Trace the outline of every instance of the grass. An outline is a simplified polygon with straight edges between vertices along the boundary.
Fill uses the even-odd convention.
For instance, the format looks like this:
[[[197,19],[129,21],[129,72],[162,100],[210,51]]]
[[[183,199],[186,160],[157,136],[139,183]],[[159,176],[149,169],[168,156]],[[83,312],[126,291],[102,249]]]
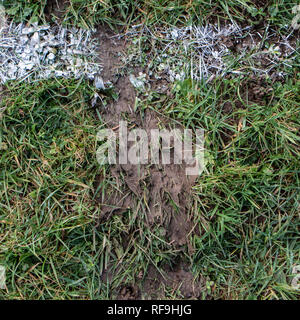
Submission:
[[[57,274],[61,273],[61,277],[66,278],[65,288],[69,288],[71,296],[74,279],[70,280],[78,261],[86,259],[84,251],[88,242],[87,227],[93,220],[96,210],[92,204],[91,187],[93,183],[96,170],[93,154],[95,147],[94,135],[98,125],[84,108],[91,90],[85,83],[51,81],[36,83],[30,86],[15,84],[8,88],[9,94],[2,103],[5,109],[5,114],[1,121],[1,203],[0,207],[1,225],[1,257],[9,267],[10,280],[14,293],[11,297],[23,296],[25,291],[28,298],[46,296],[54,299],[53,286],[61,290],[61,278],[57,278]],[[65,231],[71,235],[66,245],[63,239]],[[84,257],[74,256],[74,252],[78,253],[81,249]],[[40,289],[49,279],[51,284]],[[79,275],[83,270],[76,269]],[[78,234],[79,228],[84,232]],[[78,241],[82,237],[83,241]]]
[[[27,84],[14,82],[7,84],[1,100],[0,113],[0,264],[7,268],[7,290],[0,290],[0,299],[115,299],[118,287],[143,281],[150,263],[160,267],[163,262],[173,266],[179,258],[190,262],[195,276],[199,275],[207,281],[202,299],[299,299],[299,291],[291,286],[293,267],[300,264],[299,227],[300,176],[299,137],[300,128],[299,105],[299,57],[290,69],[280,66],[287,74],[283,82],[268,80],[263,86],[272,89],[271,93],[258,101],[250,102],[251,80],[247,77],[216,78],[210,83],[196,83],[188,79],[174,84],[170,95],[152,93],[139,99],[137,110],[151,108],[191,128],[203,127],[206,132],[206,170],[193,188],[192,212],[197,231],[190,236],[189,248],[185,247],[179,250],[169,244],[160,225],[150,230],[145,223],[145,202],[137,198],[137,207],[103,221],[97,199],[104,196],[101,190],[112,192],[117,187],[108,166],[98,166],[95,155],[97,149],[96,132],[105,125],[89,105],[95,90],[87,81],[63,80],[54,79]],[[283,26],[291,21],[292,2],[276,0],[263,12],[250,1],[215,1],[213,7],[210,1],[110,1],[71,1],[66,11],[65,23],[86,26],[104,22],[113,26],[139,23],[179,25],[206,18],[212,11],[218,16],[242,22],[250,17],[254,23],[263,19],[278,28],[278,32],[285,32]],[[3,1],[8,11],[16,21],[43,21],[46,1]],[[166,297],[172,299],[180,297],[180,293],[166,289]],[[113,272],[113,278],[105,277],[108,266]],[[250,57],[242,62],[251,64]],[[94,181],[101,181],[99,188]],[[231,111],[226,111],[229,102]]]
[[[299,163],[295,158],[294,152],[299,153],[293,140],[284,134],[289,123],[293,123],[293,127],[299,127],[299,121],[290,114],[291,104],[286,104],[286,109],[282,110],[281,104],[277,104],[268,113],[257,106],[254,111],[242,112],[245,125],[241,132],[232,127],[232,131],[236,136],[221,152],[222,138],[217,136],[217,132],[225,131],[225,124],[220,120],[218,127],[214,125],[208,129],[208,140],[212,136],[212,159],[219,159],[208,164],[208,174],[202,177],[201,182],[195,188],[195,196],[199,210],[198,221],[204,220],[201,224],[206,233],[194,239],[197,250],[197,257],[195,261],[195,267],[200,266],[199,273],[204,266],[214,271],[212,277],[219,291],[221,286],[227,286],[228,278],[233,277],[237,283],[229,285],[235,288],[231,298],[296,298],[296,293],[288,284],[286,276],[299,259],[299,245],[297,241],[299,226]],[[215,123],[217,116],[213,117]],[[215,143],[220,139],[220,144]]]
[[[285,25],[289,25],[293,18],[292,8],[298,3],[295,1],[275,0],[271,0],[263,7],[257,4],[257,1],[249,0],[230,1],[219,0],[215,1],[207,0],[190,1],[184,0],[176,0],[172,1],[164,0],[153,0],[149,1],[141,0],[137,1],[127,0],[118,1],[114,0],[97,1],[93,0],[71,0],[65,1],[66,5],[64,12],[63,22],[66,24],[74,24],[81,27],[95,26],[99,23],[106,23],[114,27],[118,25],[126,26],[141,23],[141,22],[149,25],[185,25],[193,23],[203,24],[208,18],[216,20],[216,18],[235,21],[253,25],[265,22],[280,29]],[[4,0],[4,5],[8,13],[17,21],[45,21],[44,10],[47,4],[47,0]]]
[[[299,129],[300,125],[299,108],[299,82],[290,79],[284,85],[277,83],[273,84],[275,100],[264,103],[251,104],[244,101],[241,108],[239,92],[243,91],[247,80],[222,78],[209,85],[200,85],[187,81],[174,86],[175,97],[158,105],[160,112],[167,114],[192,128],[204,128],[206,132],[206,172],[194,187],[194,200],[193,209],[195,224],[199,226],[199,235],[193,235],[191,241],[195,250],[192,259],[195,273],[204,276],[208,279],[214,297],[226,299],[296,299],[300,293],[290,286],[292,268],[299,263],[299,190],[300,186],[299,171]],[[223,105],[229,101],[233,104],[233,110],[227,115],[223,110]]]

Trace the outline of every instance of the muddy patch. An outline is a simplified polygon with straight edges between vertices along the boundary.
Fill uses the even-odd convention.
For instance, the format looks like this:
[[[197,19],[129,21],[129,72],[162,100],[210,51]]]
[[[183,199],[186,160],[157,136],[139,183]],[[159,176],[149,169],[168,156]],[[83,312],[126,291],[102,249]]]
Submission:
[[[102,211],[102,219],[109,219],[112,214],[121,213],[127,210],[136,210],[140,203],[146,212],[148,226],[161,225],[165,227],[168,241],[175,246],[181,246],[186,244],[193,226],[189,213],[190,193],[196,177],[186,175],[186,164],[155,165],[151,164],[146,165],[118,164],[111,167],[111,172],[116,184],[116,189],[112,191],[106,190],[99,190],[104,196],[98,198]],[[149,139],[151,129],[166,128],[172,127],[172,123],[167,119],[162,117],[152,110],[148,109],[142,111],[134,109],[136,98],[136,92],[127,75],[120,71],[122,64],[120,57],[120,51],[126,48],[126,40],[118,40],[109,30],[101,28],[98,33],[101,34],[100,47],[105,48],[106,53],[100,57],[104,68],[103,73],[103,82],[112,81],[118,98],[104,108],[99,106],[99,111],[107,127],[118,133],[120,120],[126,120],[129,128],[138,128],[146,131]]]
[[[122,62],[121,57],[126,50],[126,40],[120,40],[116,35],[108,26],[104,25],[98,27],[96,37],[100,44],[101,55],[99,56],[99,60],[102,64],[103,68],[102,77],[104,82],[111,82],[115,85],[121,76],[120,71],[124,66],[124,62]],[[126,88],[126,84],[119,83],[119,89]],[[126,94],[123,94],[123,97],[126,97]],[[123,81],[127,81],[124,78]],[[119,80],[122,82],[122,79]]]

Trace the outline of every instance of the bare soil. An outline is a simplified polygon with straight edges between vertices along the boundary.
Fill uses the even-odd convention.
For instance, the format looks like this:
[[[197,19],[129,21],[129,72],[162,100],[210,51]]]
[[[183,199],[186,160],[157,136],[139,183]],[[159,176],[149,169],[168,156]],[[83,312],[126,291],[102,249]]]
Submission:
[[[193,222],[190,216],[189,207],[191,196],[191,188],[195,182],[196,176],[185,176],[186,165],[177,165],[173,164],[167,165],[146,165],[118,164],[111,166],[111,174],[117,185],[119,192],[115,190],[100,190],[99,194],[106,195],[97,199],[101,209],[101,215],[100,220],[110,219],[114,214],[121,214],[128,210],[137,210],[138,202],[142,199],[147,210],[145,223],[151,228],[160,225],[166,230],[166,237],[170,244],[179,249],[183,246],[188,244],[188,239],[193,229]],[[101,48],[101,61],[104,68],[102,73],[104,82],[109,80],[113,82],[115,90],[118,94],[118,99],[106,107],[100,106],[98,110],[108,129],[113,127],[118,134],[119,120],[127,120],[129,129],[134,128],[144,129],[150,139],[150,129],[172,126],[171,121],[159,115],[153,110],[147,109],[143,112],[134,111],[136,92],[130,81],[127,74],[121,75],[120,70],[122,64],[119,53],[126,50],[126,40],[118,40],[109,29],[101,27],[98,34]],[[118,295],[118,299],[136,299],[144,297],[160,296],[164,291],[157,292],[156,287],[161,284],[180,291],[184,297],[195,297],[199,295],[198,289],[194,292],[192,288],[193,275],[186,266],[183,270],[180,262],[172,271],[167,269],[165,279],[157,272],[154,266],[150,267],[145,278],[144,283],[139,290],[135,285],[121,287]],[[101,183],[103,177],[99,176],[95,188]],[[109,277],[109,270],[106,271]]]
[[[186,239],[192,228],[191,220],[188,216],[188,206],[191,189],[195,181],[196,177],[190,177],[185,174],[186,166],[173,164],[167,165],[141,165],[124,164],[112,166],[112,176],[116,179],[119,188],[124,191],[118,195],[115,191],[113,196],[106,199],[107,203],[102,203],[103,213],[105,215],[117,209],[126,210],[124,209],[136,208],[136,200],[142,197],[146,200],[148,207],[148,221],[150,225],[157,222],[168,227],[168,233],[170,240],[176,245],[182,245],[186,243]],[[127,120],[131,127],[141,128],[147,132],[150,140],[150,130],[159,128],[163,125],[168,126],[167,120],[156,113],[152,110],[148,109],[142,114],[138,111],[133,111],[136,95],[135,89],[129,80],[128,75],[120,76],[116,76],[117,69],[121,64],[118,52],[125,49],[126,45],[124,40],[117,40],[117,38],[112,37],[109,31],[101,29],[101,53],[104,47],[105,54],[101,58],[104,67],[103,74],[104,81],[110,79],[114,79],[114,86],[119,95],[117,101],[113,101],[107,108],[99,107],[102,119],[106,122],[108,128],[117,128],[115,132],[118,132],[118,125],[120,120]],[[171,202],[175,203],[176,210]],[[124,198],[126,192],[128,196]],[[114,209],[110,209],[113,205]]]

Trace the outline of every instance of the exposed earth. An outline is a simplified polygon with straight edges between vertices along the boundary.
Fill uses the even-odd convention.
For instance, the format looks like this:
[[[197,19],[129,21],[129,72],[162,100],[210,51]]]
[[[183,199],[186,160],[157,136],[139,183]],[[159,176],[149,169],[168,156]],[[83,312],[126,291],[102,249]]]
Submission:
[[[197,176],[185,176],[186,165],[135,165],[129,164],[112,166],[111,171],[119,191],[111,190],[104,190],[105,197],[97,199],[102,209],[102,216],[99,220],[110,219],[112,215],[121,214],[128,210],[144,210],[146,222],[150,229],[153,225],[162,227],[168,241],[180,251],[183,245],[187,244],[188,238],[193,230],[193,221],[189,211],[191,189]],[[173,124],[152,110],[145,110],[144,114],[134,111],[134,106],[137,93],[129,79],[129,75],[119,74],[122,64],[119,53],[126,51],[126,40],[118,40],[109,29],[101,27],[99,31],[101,48],[106,53],[100,57],[104,68],[102,73],[104,82],[114,79],[113,84],[118,95],[118,99],[103,109],[102,105],[98,106],[101,115],[108,127],[117,128],[120,120],[126,119],[130,126],[145,129],[150,139],[150,130],[162,125],[167,126]],[[193,283],[193,276],[186,264],[184,268],[188,270],[183,270],[180,260],[172,269],[167,268],[164,276],[159,274],[153,265],[150,268],[138,290],[136,286],[120,288],[119,298],[123,299],[130,299],[143,297],[162,298],[162,292],[158,289],[162,285],[166,285],[182,291],[183,297],[200,297],[199,282]],[[142,198],[144,204],[139,203]]]

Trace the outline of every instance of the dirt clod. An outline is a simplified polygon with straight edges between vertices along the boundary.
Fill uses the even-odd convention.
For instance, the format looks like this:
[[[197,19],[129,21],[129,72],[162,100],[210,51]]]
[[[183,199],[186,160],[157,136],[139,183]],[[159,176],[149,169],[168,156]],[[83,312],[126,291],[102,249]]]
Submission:
[[[131,286],[128,285],[126,286],[121,287],[118,297],[118,300],[135,300],[139,299],[140,295],[138,287],[135,285],[133,285]]]

